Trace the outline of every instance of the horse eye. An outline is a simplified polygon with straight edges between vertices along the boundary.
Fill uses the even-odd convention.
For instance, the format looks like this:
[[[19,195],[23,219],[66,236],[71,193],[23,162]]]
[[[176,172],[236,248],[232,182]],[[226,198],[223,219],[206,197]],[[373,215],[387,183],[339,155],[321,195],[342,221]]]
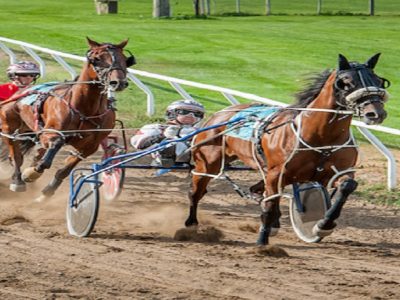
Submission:
[[[342,79],[338,80],[337,79],[336,86],[337,88],[343,90],[345,87],[345,85]]]
[[[342,79],[345,85],[346,84],[351,84],[352,80],[352,77],[350,76],[344,76]]]

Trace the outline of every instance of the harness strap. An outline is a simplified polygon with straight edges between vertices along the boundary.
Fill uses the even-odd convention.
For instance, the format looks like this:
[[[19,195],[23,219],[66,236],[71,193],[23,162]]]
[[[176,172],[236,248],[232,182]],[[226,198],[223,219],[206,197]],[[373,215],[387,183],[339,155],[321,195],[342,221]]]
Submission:
[[[0,103],[0,107],[8,103],[13,102],[20,100],[20,99],[33,94],[45,94],[49,92],[42,92],[35,90],[29,90],[24,92],[20,94],[15,94],[6,100],[1,102]]]
[[[293,132],[301,144],[307,148],[299,148],[295,150],[300,151],[305,151],[312,150],[322,154],[329,152],[333,153],[343,148],[354,147],[358,147],[355,145],[350,145],[350,143],[354,142],[354,138],[352,133],[350,129],[349,133],[349,137],[347,141],[341,145],[335,145],[323,146],[315,147],[308,144],[301,136],[301,118],[299,118],[298,123],[297,130],[296,130],[294,122],[290,125]]]
[[[37,131],[43,128],[44,125],[41,115],[43,111],[43,107],[45,102],[49,96],[51,94],[48,92],[46,93],[39,93],[39,96],[38,96],[33,104],[33,109],[35,120],[35,125],[34,130]]]
[[[190,172],[194,175],[209,177],[216,179],[225,179],[225,174],[224,170],[225,166],[225,141],[226,137],[224,134],[222,137],[222,147],[221,151],[222,155],[221,164],[220,170],[218,174],[213,174],[197,172],[194,170],[193,170]]]
[[[242,121],[238,121],[238,123],[233,125],[231,128],[226,129],[219,133],[200,142],[196,144],[194,144],[195,139],[192,140],[192,144],[191,147],[184,151],[187,152],[208,142],[218,137],[236,129],[242,126],[244,122],[244,120],[240,120]]]
[[[97,115],[89,116],[83,115],[79,110],[72,106],[70,101],[71,99],[68,101],[65,99],[68,92],[72,92],[70,88],[65,91],[64,95],[53,94],[53,92],[51,95],[57,98],[58,98],[66,104],[72,113],[72,115],[75,114],[78,116],[81,123],[79,126],[79,130],[81,130],[83,125],[82,123],[86,121],[90,122],[92,124],[98,128],[102,127],[101,126],[101,125],[93,121],[93,119],[101,118],[107,114],[110,110],[114,110],[108,105],[108,108],[102,113]]]

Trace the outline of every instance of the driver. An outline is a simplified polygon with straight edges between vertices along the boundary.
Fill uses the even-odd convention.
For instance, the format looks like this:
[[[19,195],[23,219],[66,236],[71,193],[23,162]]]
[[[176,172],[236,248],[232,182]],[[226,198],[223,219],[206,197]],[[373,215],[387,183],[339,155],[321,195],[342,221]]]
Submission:
[[[172,102],[167,108],[165,115],[167,122],[166,124],[149,124],[142,127],[131,139],[131,145],[138,150],[142,150],[151,147],[156,147],[158,143],[166,139],[172,140],[181,138],[195,131],[199,122],[203,119],[205,111],[204,106],[198,102],[193,100],[180,100]],[[190,152],[185,152],[190,146],[190,140],[181,141],[176,143],[172,146],[153,154],[154,160],[152,164],[157,166],[170,167],[177,163],[189,163],[191,158]]]
[[[6,100],[16,93],[17,91],[22,90],[26,88],[31,86],[40,76],[40,69],[35,63],[27,61],[21,61],[10,65],[7,69],[6,73],[11,82],[0,85],[0,101]]]

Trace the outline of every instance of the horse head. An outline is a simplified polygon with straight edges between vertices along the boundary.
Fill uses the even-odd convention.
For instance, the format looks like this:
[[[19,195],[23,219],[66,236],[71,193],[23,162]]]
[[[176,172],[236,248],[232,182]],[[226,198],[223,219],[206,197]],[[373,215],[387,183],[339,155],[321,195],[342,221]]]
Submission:
[[[135,57],[127,50],[129,57],[124,56],[124,47],[128,44],[128,39],[116,45],[109,43],[100,44],[88,38],[87,39],[90,48],[86,54],[89,65],[91,65],[94,72],[94,77],[96,77],[106,89],[110,89],[113,91],[120,91],[124,89],[128,86],[127,75],[127,68],[135,64]]]
[[[389,98],[386,88],[390,86],[390,82],[384,78],[380,77],[374,73],[374,68],[379,60],[380,53],[373,56],[363,64],[355,62],[349,62],[343,55],[339,54],[339,66],[336,73],[335,90],[335,94],[338,105],[346,109],[354,111],[357,115],[363,117],[363,121],[367,124],[380,124],[386,118],[387,114],[384,108],[384,104]]]

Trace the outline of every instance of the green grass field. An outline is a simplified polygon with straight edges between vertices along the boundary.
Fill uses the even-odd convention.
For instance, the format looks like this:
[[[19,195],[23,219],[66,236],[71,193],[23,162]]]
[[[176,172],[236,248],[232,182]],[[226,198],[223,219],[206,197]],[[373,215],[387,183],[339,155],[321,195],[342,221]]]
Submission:
[[[260,16],[223,17],[219,15],[198,19],[194,18],[190,0],[171,0],[174,17],[170,19],[151,19],[152,0],[119,0],[119,14],[97,16],[93,1],[70,0],[66,1],[43,0],[39,1],[25,0],[12,1],[0,0],[1,10],[0,36],[28,42],[45,47],[84,56],[87,48],[85,36],[101,41],[118,42],[126,38],[131,39],[128,47],[137,57],[136,69],[234,89],[289,103],[293,101],[293,94],[301,88],[307,75],[329,68],[335,68],[338,54],[342,53],[351,60],[364,61],[377,52],[383,53],[375,72],[393,81],[389,91],[393,98],[387,104],[389,116],[383,125],[399,129],[400,63],[398,52],[400,45],[400,5],[397,0],[376,1],[376,17],[359,14],[368,12],[368,0],[355,0],[351,6],[344,0],[323,2],[327,13],[344,12],[351,15],[334,15],[314,16],[316,1],[272,1],[272,12],[278,15],[262,16],[264,1],[254,0],[254,5],[248,0],[241,0],[243,11]],[[151,120],[145,116],[145,95],[133,85],[119,95],[119,115],[131,126],[138,126]],[[168,85],[157,81],[144,79],[151,87],[156,96],[157,108],[156,118],[160,118],[167,103],[180,97]],[[204,103],[210,112],[223,108],[228,103],[222,96],[196,89],[188,89],[191,94]],[[218,13],[235,11],[234,1],[217,0],[212,2],[219,7]],[[54,70],[43,81],[69,79],[67,73]],[[380,136],[388,144],[394,146],[399,144],[400,139]],[[8,62],[3,54],[0,61],[0,67],[4,70]],[[0,80],[6,80],[2,73]]]

